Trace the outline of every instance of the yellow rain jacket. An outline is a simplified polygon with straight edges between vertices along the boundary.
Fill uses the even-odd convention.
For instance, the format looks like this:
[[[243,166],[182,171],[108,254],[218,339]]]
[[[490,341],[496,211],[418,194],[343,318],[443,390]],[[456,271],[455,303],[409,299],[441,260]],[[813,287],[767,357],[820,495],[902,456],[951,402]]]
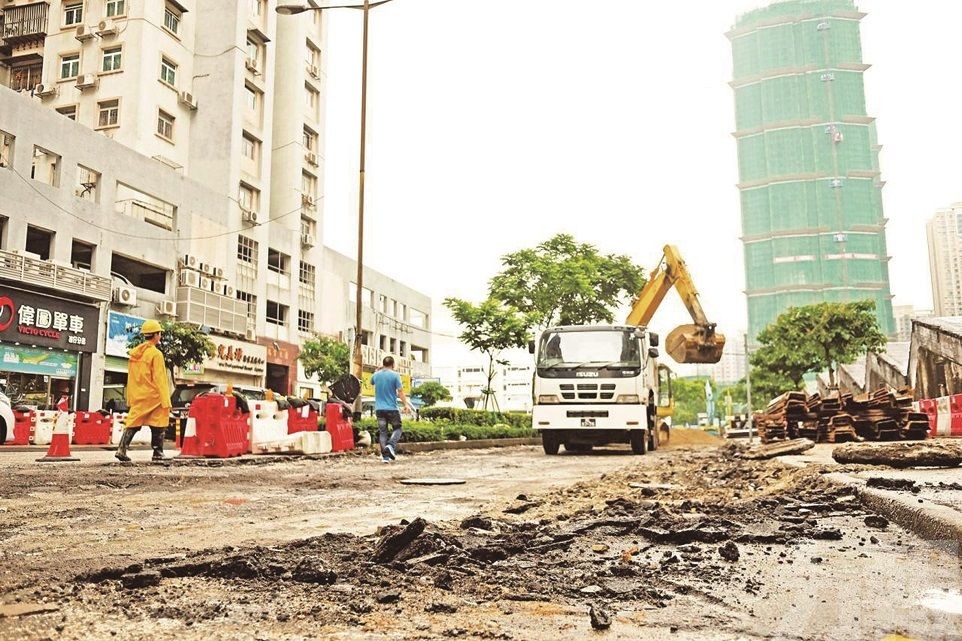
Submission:
[[[129,364],[126,394],[129,410],[125,426],[127,429],[145,426],[164,427],[168,426],[171,403],[168,379],[163,356],[159,350],[149,343],[145,342],[129,350]]]

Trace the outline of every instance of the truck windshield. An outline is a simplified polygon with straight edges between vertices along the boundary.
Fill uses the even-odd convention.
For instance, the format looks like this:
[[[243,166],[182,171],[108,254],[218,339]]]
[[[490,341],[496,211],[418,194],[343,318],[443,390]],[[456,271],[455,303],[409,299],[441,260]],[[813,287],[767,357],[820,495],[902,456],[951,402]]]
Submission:
[[[546,332],[541,336],[537,364],[538,368],[596,368],[611,367],[640,368],[640,353],[639,340],[633,331],[600,331]]]

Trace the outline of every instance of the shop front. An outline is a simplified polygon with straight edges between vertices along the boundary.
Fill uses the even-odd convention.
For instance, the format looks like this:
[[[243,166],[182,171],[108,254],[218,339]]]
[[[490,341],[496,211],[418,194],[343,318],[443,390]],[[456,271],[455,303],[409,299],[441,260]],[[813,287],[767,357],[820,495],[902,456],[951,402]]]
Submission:
[[[215,350],[213,356],[207,358],[201,363],[178,370],[177,377],[179,382],[195,382],[228,383],[263,388],[267,371],[267,349],[261,345],[211,335]]]
[[[0,383],[14,404],[24,404],[42,408],[52,408],[65,396],[70,409],[86,409],[89,402],[92,356],[97,350],[99,331],[99,311],[96,306],[7,286],[0,286]]]
[[[297,387],[299,346],[291,343],[269,338],[258,339],[258,343],[266,348],[267,356],[266,381],[265,386],[275,392],[286,396],[294,394]]]

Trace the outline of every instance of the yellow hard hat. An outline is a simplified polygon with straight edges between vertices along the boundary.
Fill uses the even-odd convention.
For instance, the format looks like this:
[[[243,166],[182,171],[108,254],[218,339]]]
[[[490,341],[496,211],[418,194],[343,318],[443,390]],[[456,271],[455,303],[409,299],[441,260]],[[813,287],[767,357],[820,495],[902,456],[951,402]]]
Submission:
[[[155,333],[162,332],[162,328],[159,322],[155,320],[146,320],[142,326],[141,331],[142,334],[151,334]]]

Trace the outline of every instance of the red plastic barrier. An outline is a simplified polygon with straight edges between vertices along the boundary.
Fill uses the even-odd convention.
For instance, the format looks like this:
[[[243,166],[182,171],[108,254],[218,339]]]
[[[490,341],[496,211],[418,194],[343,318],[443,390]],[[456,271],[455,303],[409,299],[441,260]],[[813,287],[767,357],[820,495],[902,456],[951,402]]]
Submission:
[[[936,399],[923,399],[919,401],[919,411],[926,414],[928,418],[930,429],[930,435],[934,437],[937,433],[938,408]]]
[[[10,445],[28,445],[34,420],[35,420],[35,414],[33,410],[21,411],[14,409],[13,412],[15,420],[12,433],[8,432],[5,444]]]
[[[87,445],[110,444],[112,420],[97,412],[85,412],[77,411],[74,416],[73,443]]]
[[[292,434],[303,431],[318,431],[318,412],[313,409],[310,405],[306,405],[300,408],[289,407],[288,412],[288,434]]]
[[[241,413],[233,396],[212,393],[197,396],[190,405],[189,417],[195,419],[199,454],[206,457],[224,458],[242,455],[250,451],[248,418],[250,414]]]
[[[350,412],[347,408],[336,402],[328,402],[326,409],[326,431],[330,432],[332,443],[332,451],[336,452],[339,451],[352,450],[355,446],[353,432],[353,426]]]
[[[952,436],[962,434],[962,395],[953,395],[949,397],[950,414],[950,428]]]

